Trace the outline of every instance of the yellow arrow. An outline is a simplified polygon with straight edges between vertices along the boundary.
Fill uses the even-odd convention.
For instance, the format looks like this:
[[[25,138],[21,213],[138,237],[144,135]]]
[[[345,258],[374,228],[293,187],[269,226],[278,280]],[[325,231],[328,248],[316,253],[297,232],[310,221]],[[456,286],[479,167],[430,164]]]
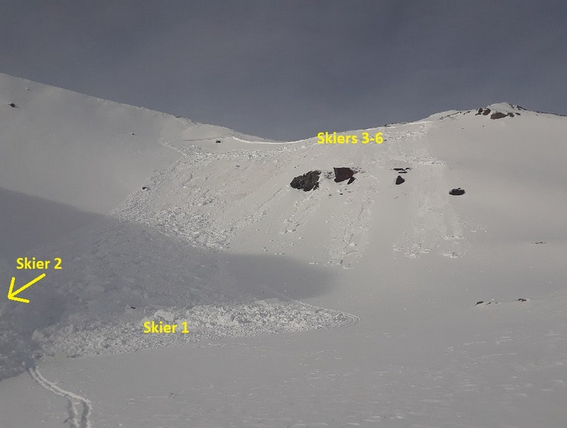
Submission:
[[[29,303],[29,301],[30,300],[17,297],[15,296],[24,290],[30,287],[37,282],[44,278],[47,275],[44,273],[39,276],[18,289],[19,290],[13,291],[13,289],[15,281],[15,277],[12,278],[9,290],[7,296],[9,300],[12,300],[25,303]]]

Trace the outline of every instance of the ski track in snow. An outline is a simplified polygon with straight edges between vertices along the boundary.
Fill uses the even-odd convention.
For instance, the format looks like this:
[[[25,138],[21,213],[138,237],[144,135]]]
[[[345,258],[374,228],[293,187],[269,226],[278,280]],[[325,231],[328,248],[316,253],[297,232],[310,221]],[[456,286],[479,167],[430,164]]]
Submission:
[[[67,400],[67,408],[68,416],[65,422],[68,422],[70,428],[92,428],[90,419],[90,415],[92,412],[92,403],[87,399],[77,394],[64,390],[56,385],[56,384],[45,379],[36,367],[32,367],[27,370],[33,380],[45,389]]]
[[[419,129],[409,133],[397,133],[389,134],[389,140],[394,139],[393,143],[388,145],[388,158],[407,164],[411,169],[406,179],[411,182],[410,199],[411,203],[409,211],[413,213],[412,228],[404,232],[402,236],[394,246],[394,251],[401,251],[407,258],[416,258],[423,254],[436,250],[447,257],[455,258],[464,256],[469,248],[468,242],[464,236],[461,225],[461,221],[449,202],[450,195],[439,191],[447,187],[443,181],[446,163],[433,157],[421,138],[425,135],[434,122],[422,121],[411,125],[419,125]]]

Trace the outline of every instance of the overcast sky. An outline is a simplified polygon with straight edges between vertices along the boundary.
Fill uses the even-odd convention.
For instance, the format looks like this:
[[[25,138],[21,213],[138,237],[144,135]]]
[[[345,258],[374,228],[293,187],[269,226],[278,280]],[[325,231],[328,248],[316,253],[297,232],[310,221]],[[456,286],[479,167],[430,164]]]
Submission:
[[[242,132],[283,140],[306,138],[321,131],[348,130],[419,119],[441,110],[474,108],[505,100],[531,109],[567,114],[567,1],[511,0],[438,1],[434,0],[255,0],[200,0],[99,0],[0,0],[0,72],[104,98],[179,115],[201,122],[224,125]]]

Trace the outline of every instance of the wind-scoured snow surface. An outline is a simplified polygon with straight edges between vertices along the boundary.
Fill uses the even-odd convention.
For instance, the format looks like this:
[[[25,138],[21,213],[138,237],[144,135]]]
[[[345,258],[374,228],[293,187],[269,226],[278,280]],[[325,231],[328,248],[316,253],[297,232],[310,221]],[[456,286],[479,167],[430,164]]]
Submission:
[[[564,427],[567,422],[567,335],[566,247],[567,118],[500,103],[474,110],[438,113],[420,121],[346,132],[342,135],[383,134],[384,144],[323,145],[314,138],[292,142],[275,142],[143,109],[125,106],[0,74],[0,191],[4,202],[0,211],[0,270],[6,290],[12,275],[20,285],[38,276],[14,269],[16,257],[61,258],[63,267],[22,293],[31,303],[0,302],[0,426],[141,427],[350,427]],[[310,170],[321,170],[319,189],[307,192],[290,188],[291,179]],[[144,334],[144,324],[186,324],[187,334]],[[333,167],[349,167],[356,171],[354,183],[334,182]],[[466,190],[462,196],[448,194],[454,187]],[[24,405],[33,399],[33,411]]]

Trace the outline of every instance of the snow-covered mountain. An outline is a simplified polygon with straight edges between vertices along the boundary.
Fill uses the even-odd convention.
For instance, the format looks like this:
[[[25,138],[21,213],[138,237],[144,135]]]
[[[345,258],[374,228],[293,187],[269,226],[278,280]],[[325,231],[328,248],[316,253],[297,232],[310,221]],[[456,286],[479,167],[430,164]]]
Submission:
[[[567,317],[565,313],[566,196],[567,118],[503,103],[468,110],[438,113],[419,121],[352,131],[320,130],[351,142],[328,144],[318,136],[295,142],[276,142],[135,107],[113,103],[0,74],[0,272],[7,290],[11,277],[21,286],[42,272],[16,270],[16,258],[62,259],[62,271],[47,270],[45,278],[22,293],[31,303],[0,301],[0,427],[43,426],[99,427],[266,426],[270,427],[343,426],[564,426],[567,416],[563,403],[567,397]],[[188,325],[189,334],[143,334],[145,322]],[[320,171],[318,187],[308,192],[290,187],[291,180],[310,171]],[[336,182],[334,168],[351,168],[354,180]],[[381,133],[383,144],[362,142]]]

